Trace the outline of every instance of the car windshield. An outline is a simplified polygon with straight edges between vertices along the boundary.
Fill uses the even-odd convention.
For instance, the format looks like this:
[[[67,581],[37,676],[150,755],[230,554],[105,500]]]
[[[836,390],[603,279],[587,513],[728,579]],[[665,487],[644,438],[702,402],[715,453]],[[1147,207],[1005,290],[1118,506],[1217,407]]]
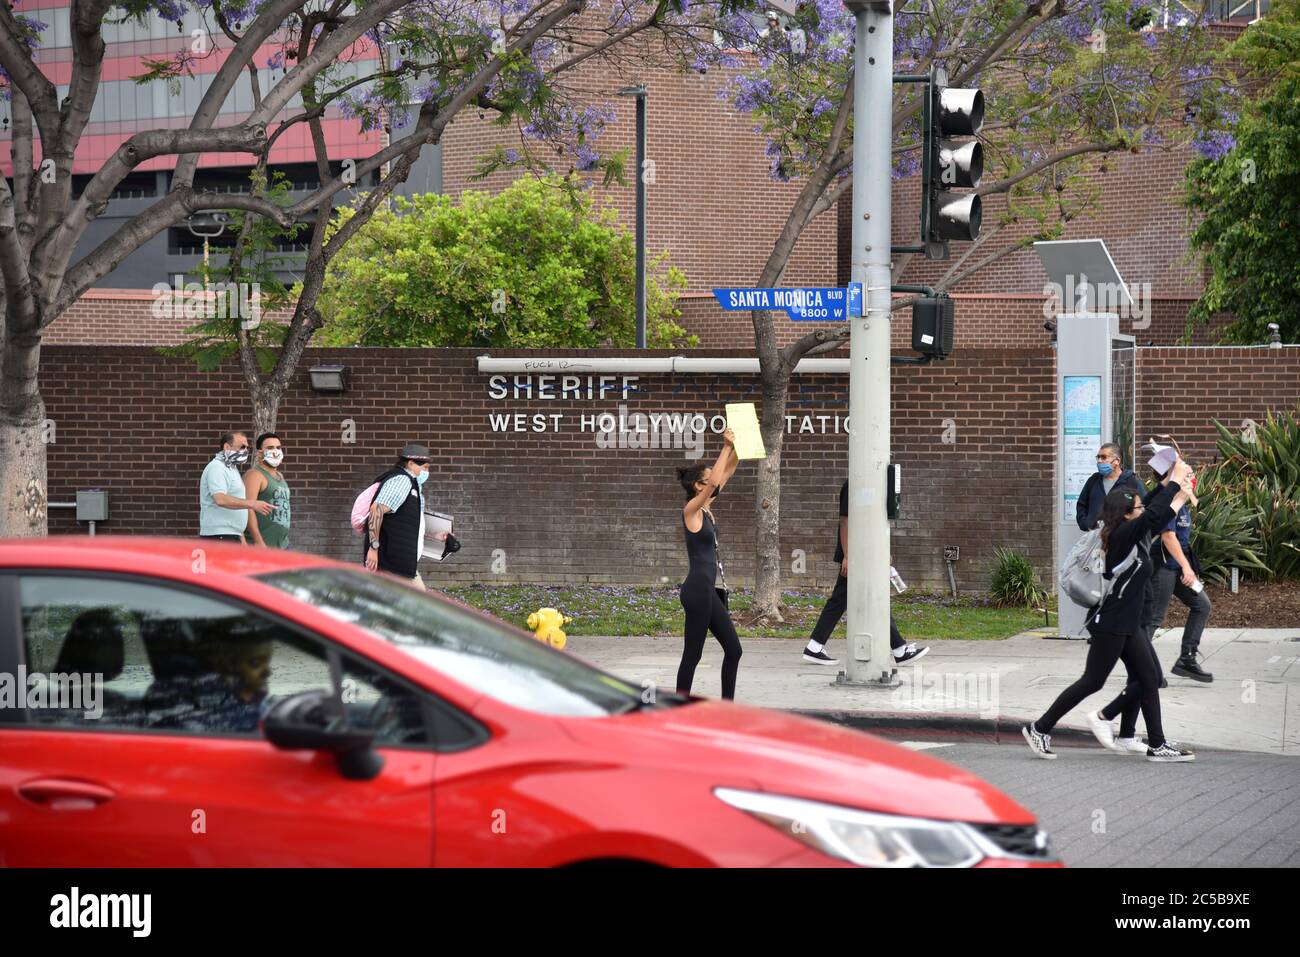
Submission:
[[[340,569],[309,569],[258,576],[260,580],[340,620],[357,625],[466,686],[516,708],[557,716],[586,717],[624,713],[644,707],[642,689],[479,615],[379,575]]]

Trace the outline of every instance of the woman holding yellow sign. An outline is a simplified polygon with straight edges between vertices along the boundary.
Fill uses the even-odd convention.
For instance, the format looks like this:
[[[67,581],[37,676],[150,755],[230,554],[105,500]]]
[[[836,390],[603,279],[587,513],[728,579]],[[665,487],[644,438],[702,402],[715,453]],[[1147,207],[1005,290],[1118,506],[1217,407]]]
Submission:
[[[679,468],[676,474],[688,497],[682,513],[689,564],[688,575],[680,587],[680,598],[685,614],[685,644],[676,684],[678,692],[689,695],[696,668],[702,655],[706,633],[711,632],[723,648],[724,656],[721,674],[722,698],[734,700],[737,671],[742,652],[738,636],[727,607],[727,586],[718,551],[717,532],[710,505],[734,472],[739,460],[735,448],[735,434],[728,428],[723,435],[724,445],[713,467],[697,465]]]

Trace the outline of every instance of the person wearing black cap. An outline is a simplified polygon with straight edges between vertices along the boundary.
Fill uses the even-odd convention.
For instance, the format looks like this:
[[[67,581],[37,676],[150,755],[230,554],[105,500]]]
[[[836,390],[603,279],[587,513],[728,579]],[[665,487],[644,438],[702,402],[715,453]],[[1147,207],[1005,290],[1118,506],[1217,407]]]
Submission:
[[[372,502],[367,525],[364,564],[369,570],[383,571],[408,580],[415,586],[423,590],[425,586],[418,572],[418,561],[421,554],[424,532],[424,512],[421,488],[429,475],[430,451],[423,445],[411,443],[403,448],[394,466],[377,479],[379,488]]]

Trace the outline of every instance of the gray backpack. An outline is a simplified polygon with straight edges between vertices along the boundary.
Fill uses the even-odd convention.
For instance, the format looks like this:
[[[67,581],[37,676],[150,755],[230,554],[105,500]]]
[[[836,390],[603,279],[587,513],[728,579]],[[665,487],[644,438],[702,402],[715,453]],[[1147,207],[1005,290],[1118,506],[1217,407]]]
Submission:
[[[1138,560],[1138,549],[1135,545],[1127,557],[1114,568],[1110,578],[1105,578],[1105,555],[1101,541],[1100,527],[1085,534],[1071,550],[1062,566],[1059,576],[1059,583],[1063,592],[1075,603],[1083,607],[1096,609],[1085,624],[1085,628],[1096,616],[1115,581]]]
[[[1059,583],[1062,590],[1071,601],[1085,608],[1091,608],[1099,604],[1106,592],[1103,578],[1105,554],[1102,548],[1100,529],[1098,528],[1085,534],[1075,545],[1067,556],[1060,570]]]

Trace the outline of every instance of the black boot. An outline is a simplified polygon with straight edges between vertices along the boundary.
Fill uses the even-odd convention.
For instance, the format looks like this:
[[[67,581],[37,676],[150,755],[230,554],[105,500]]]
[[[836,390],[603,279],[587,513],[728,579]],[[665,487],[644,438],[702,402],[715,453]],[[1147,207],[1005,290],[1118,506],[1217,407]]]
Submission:
[[[1196,660],[1196,650],[1184,648],[1180,657],[1171,670],[1172,674],[1206,683],[1212,682],[1214,676],[1200,667]]]

